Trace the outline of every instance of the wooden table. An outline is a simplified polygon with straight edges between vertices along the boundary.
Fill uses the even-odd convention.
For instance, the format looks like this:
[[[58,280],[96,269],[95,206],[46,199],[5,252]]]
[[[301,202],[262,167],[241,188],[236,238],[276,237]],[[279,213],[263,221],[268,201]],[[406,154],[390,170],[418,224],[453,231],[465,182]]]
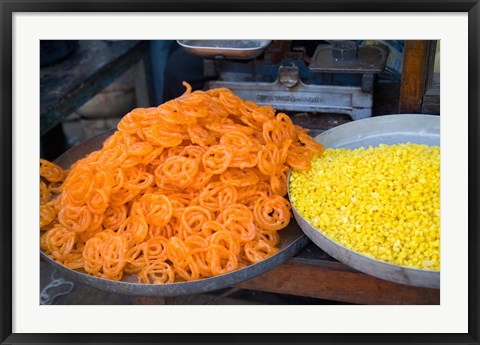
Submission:
[[[383,304],[417,304],[424,305],[439,304],[440,296],[438,289],[419,288],[395,283],[373,277],[355,270],[339,262],[310,242],[301,252],[284,264],[258,277],[238,285],[240,288],[301,296],[359,304],[368,304],[372,305]]]

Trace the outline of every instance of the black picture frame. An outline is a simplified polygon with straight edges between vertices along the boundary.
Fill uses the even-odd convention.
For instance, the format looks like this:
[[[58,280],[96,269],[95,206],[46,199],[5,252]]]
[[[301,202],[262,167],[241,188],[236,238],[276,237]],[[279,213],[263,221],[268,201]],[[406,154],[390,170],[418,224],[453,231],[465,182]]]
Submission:
[[[0,125],[1,141],[0,164],[0,217],[2,227],[0,233],[1,270],[0,295],[0,340],[2,344],[69,344],[111,344],[228,343],[247,344],[286,343],[299,344],[303,343],[384,344],[392,343],[403,344],[479,344],[479,248],[478,178],[479,174],[479,109],[478,105],[479,85],[479,25],[480,5],[478,0],[455,1],[451,0],[394,1],[374,0],[361,1],[345,0],[304,0],[292,1],[248,0],[244,1],[236,0],[226,2],[221,0],[188,1],[176,0],[104,1],[82,0],[77,1],[39,0],[22,1],[14,0],[0,0],[1,21],[0,64],[0,100],[1,108]],[[468,273],[468,333],[462,334],[269,334],[246,334],[240,333],[230,334],[29,334],[12,333],[12,184],[12,78],[12,17],[15,12],[226,12],[271,12],[273,8],[277,12],[468,12],[468,134],[469,186],[468,209],[469,262]]]

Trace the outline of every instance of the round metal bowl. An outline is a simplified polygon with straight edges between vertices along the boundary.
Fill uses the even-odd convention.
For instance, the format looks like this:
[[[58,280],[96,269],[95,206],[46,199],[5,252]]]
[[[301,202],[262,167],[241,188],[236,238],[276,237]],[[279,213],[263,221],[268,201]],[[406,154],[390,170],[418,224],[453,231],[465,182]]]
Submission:
[[[257,57],[263,53],[266,48],[271,42],[271,40],[177,40],[177,43],[186,51],[192,54],[203,57],[210,58],[221,56],[233,59],[252,59]]]
[[[370,145],[374,147],[380,144],[393,144],[410,142],[420,144],[440,146],[440,121],[439,116],[431,115],[415,115],[387,115],[354,121],[334,128],[324,132],[315,138],[319,142],[326,148],[345,148],[354,149],[362,146],[366,147]],[[311,241],[331,256],[351,267],[367,274],[386,280],[408,285],[430,288],[440,288],[440,271],[417,269],[392,264],[365,256],[347,248],[329,239],[304,219],[292,205],[294,216],[301,228]]]
[[[44,252],[40,251],[41,258],[50,264],[61,274],[67,278],[97,288],[110,292],[136,296],[147,296],[170,297],[208,292],[229,287],[253,278],[274,268],[283,263],[300,251],[308,243],[308,239],[296,223],[293,218],[289,225],[280,231],[280,252],[262,261],[227,274],[193,281],[164,284],[146,284],[138,283],[136,277],[131,275],[125,275],[122,281],[114,281],[92,276],[82,271],[69,269],[50,258]],[[91,138],[67,151],[57,158],[54,162],[64,168],[68,168],[75,162],[92,152],[101,148],[103,141],[114,132],[110,130]]]

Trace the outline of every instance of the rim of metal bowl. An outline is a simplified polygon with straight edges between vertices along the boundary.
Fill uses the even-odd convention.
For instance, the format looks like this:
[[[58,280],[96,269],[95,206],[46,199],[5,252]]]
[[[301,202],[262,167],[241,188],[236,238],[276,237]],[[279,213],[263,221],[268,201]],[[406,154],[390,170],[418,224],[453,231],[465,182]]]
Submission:
[[[382,279],[402,284],[436,289],[440,288],[440,271],[415,268],[394,264],[367,256],[354,250],[348,248],[332,240],[325,235],[308,222],[298,211],[292,203],[292,209],[296,220],[300,227],[310,240],[332,257],[359,271],[376,277]],[[356,126],[360,123],[363,127],[371,129],[370,125],[379,119],[390,121],[402,120],[409,121],[416,118],[428,121],[439,116],[431,115],[401,114],[397,115],[386,115],[379,117],[359,120],[341,125],[328,130],[314,138],[318,141],[319,137],[332,134],[348,127]],[[288,175],[287,183],[288,195],[290,199],[290,182],[291,170]],[[334,147],[344,147],[342,145]]]
[[[280,237],[279,252],[262,261],[222,275],[192,281],[162,284],[148,284],[126,281],[117,281],[100,278],[78,270],[72,270],[55,261],[40,250],[40,257],[57,269],[63,275],[75,281],[109,292],[138,296],[149,296],[170,297],[199,293],[204,293],[228,287],[249,280],[270,270],[285,262],[307,245],[308,239],[293,218],[287,227],[280,231]],[[102,142],[112,134],[115,130],[109,130],[93,137],[70,149],[57,158],[54,162],[66,168],[87,154],[101,147]],[[127,277],[133,280],[134,276]]]
[[[41,251],[41,257],[55,268],[66,277],[79,282],[105,291],[135,296],[147,296],[170,297],[209,292],[229,287],[253,278],[275,268],[293,256],[305,246],[308,242],[308,238],[302,233],[297,238],[290,243],[278,253],[262,261],[226,274],[192,281],[163,284],[151,284],[137,283],[126,281],[115,281],[93,276],[83,272],[69,269],[54,260]]]

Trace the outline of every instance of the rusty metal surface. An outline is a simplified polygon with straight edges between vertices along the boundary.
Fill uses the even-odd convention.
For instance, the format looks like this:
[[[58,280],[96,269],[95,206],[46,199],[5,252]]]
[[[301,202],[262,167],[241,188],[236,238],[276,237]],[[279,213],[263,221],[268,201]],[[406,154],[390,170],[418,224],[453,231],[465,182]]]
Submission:
[[[384,70],[389,52],[387,47],[372,45],[361,45],[354,49],[344,47],[340,48],[334,44],[330,45],[319,45],[316,50],[312,58],[309,68],[312,72],[333,73],[380,73]]]
[[[372,116],[373,95],[370,93],[363,92],[360,87],[354,86],[342,86],[324,85],[306,84],[299,80],[291,87],[285,86],[278,78],[274,83],[262,82],[246,82],[226,81],[218,80],[210,81],[208,85],[209,89],[226,87],[231,90],[238,96],[243,99],[252,101],[260,105],[270,105],[276,109],[281,111],[302,112],[315,112],[345,114],[350,116],[354,121]],[[293,82],[290,77],[289,82]]]
[[[300,251],[308,243],[308,239],[304,234],[293,218],[289,225],[280,231],[280,252],[260,262],[227,274],[195,281],[165,284],[141,284],[136,282],[136,277],[127,275],[119,282],[92,276],[84,272],[71,270],[56,262],[40,251],[41,258],[54,267],[63,277],[100,289],[110,292],[138,296],[150,296],[167,297],[209,292],[232,286],[255,277],[274,268],[283,263]],[[89,153],[100,148],[104,140],[112,134],[115,130],[110,130],[89,139],[77,146],[72,148],[53,161],[64,168],[68,168],[71,164],[84,157]]]
[[[346,148],[353,149],[363,146],[367,147],[371,145],[404,143],[409,142],[430,145],[440,145],[440,117],[433,115],[417,115],[404,114],[400,115],[392,115],[380,116],[344,124],[321,133],[315,139],[320,142],[327,148]],[[382,261],[373,259],[349,249],[329,239],[307,222],[292,205],[294,216],[301,228],[310,240],[332,257],[357,270],[376,277],[398,283],[420,287],[440,289],[440,271],[416,269],[392,264]]]

